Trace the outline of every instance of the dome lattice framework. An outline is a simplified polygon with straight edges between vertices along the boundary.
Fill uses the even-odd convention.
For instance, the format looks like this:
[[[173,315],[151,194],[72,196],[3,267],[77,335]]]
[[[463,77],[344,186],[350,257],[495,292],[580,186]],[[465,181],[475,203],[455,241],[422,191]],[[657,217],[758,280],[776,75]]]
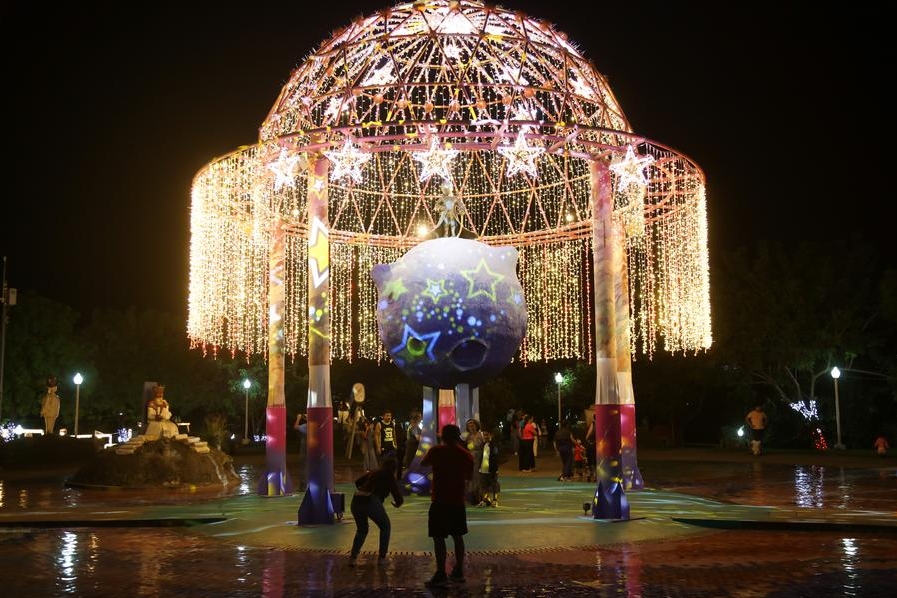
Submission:
[[[307,216],[309,190],[326,195],[329,243],[331,346],[333,359],[387,359],[376,328],[376,292],[369,273],[374,264],[392,262],[444,221],[446,197],[458,202],[458,228],[490,245],[514,245],[520,253],[518,272],[527,300],[528,327],[519,360],[593,359],[591,162],[610,168],[615,221],[625,256],[630,315],[631,352],[692,351],[708,347],[711,341],[704,174],[697,164],[677,151],[635,134],[605,79],[568,39],[549,24],[522,14],[471,1],[437,1],[402,4],[356,20],[313,51],[292,74],[260,128],[259,141],[208,163],[195,177],[192,192],[192,235],[188,334],[193,344],[214,351],[266,353],[268,349],[270,250],[275,231],[284,232],[283,313],[284,352],[294,355],[308,353],[308,237],[314,232]],[[317,178],[307,164],[325,157],[330,161],[329,177]]]

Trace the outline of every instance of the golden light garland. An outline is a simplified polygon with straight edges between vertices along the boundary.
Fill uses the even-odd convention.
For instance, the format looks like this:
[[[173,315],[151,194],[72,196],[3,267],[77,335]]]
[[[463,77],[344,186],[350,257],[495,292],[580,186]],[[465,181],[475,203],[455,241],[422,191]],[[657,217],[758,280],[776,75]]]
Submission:
[[[376,292],[369,272],[374,265],[394,261],[418,241],[418,229],[432,230],[439,221],[444,178],[465,208],[458,216],[462,227],[490,245],[513,245],[520,251],[518,274],[527,297],[528,331],[519,354],[519,360],[593,359],[592,248],[589,160],[625,164],[613,175],[613,198],[629,271],[630,339],[633,352],[696,351],[711,345],[706,208],[703,173],[695,163],[678,152],[633,133],[606,80],[554,26],[518,13],[465,0],[434,0],[425,4],[407,3],[357,20],[322,44],[291,76],[261,127],[259,142],[213,161],[196,174],[192,191],[190,281],[188,334],[195,347],[251,354],[267,352],[268,255],[275,221],[286,230],[284,331],[285,351],[294,356],[307,353],[307,189],[327,186],[330,251],[332,359],[386,359],[376,328]],[[308,162],[329,159],[331,176],[309,179]],[[630,185],[631,176],[645,177]]]

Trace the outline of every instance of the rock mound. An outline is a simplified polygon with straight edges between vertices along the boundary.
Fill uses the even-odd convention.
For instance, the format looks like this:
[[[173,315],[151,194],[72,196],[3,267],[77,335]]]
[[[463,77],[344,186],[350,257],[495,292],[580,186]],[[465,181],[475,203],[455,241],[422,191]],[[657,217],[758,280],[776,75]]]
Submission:
[[[205,452],[197,452],[187,443],[167,438],[145,441],[130,454],[122,454],[112,447],[99,452],[93,460],[76,472],[69,481],[69,485],[84,486],[107,486],[129,488],[164,488],[171,489],[200,487],[225,486],[238,482],[240,478],[234,469],[232,458],[224,452],[211,447]]]

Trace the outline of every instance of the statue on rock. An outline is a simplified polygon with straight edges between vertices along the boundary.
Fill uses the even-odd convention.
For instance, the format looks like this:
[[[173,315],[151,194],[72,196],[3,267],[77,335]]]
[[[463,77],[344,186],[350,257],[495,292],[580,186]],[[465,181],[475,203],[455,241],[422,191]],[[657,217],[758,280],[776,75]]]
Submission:
[[[178,436],[179,432],[177,424],[171,421],[171,414],[168,401],[164,397],[164,385],[156,385],[153,390],[153,398],[148,402],[147,409],[147,414],[148,424],[145,436],[149,439],[174,438]]]
[[[49,376],[46,383],[47,389],[46,393],[42,399],[40,413],[44,420],[46,434],[53,434],[55,423],[58,417],[60,410],[60,400],[57,394],[57,381],[55,376]]]

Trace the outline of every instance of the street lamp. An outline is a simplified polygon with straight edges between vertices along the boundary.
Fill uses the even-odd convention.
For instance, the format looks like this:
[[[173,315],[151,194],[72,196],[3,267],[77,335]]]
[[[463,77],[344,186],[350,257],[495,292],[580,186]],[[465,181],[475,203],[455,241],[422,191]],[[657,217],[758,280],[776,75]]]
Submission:
[[[561,385],[564,379],[562,373],[555,373],[554,379],[557,385],[557,392],[558,414],[558,426],[560,429],[562,419],[561,398]]]
[[[249,390],[251,383],[248,379],[244,379],[243,385],[245,392],[244,422],[244,435],[242,443],[245,445],[249,443],[248,432],[248,406]]]
[[[73,379],[73,381],[76,386],[76,398],[75,411],[74,434],[77,439],[79,426],[78,427],[79,417],[79,402],[80,386],[83,381],[83,377],[80,373],[76,373]]]
[[[838,388],[838,380],[841,374],[841,370],[836,366],[831,369],[831,373],[834,383],[835,410],[836,412],[836,428],[837,440],[834,449],[846,449],[845,445],[841,441],[841,433],[840,410]]]

